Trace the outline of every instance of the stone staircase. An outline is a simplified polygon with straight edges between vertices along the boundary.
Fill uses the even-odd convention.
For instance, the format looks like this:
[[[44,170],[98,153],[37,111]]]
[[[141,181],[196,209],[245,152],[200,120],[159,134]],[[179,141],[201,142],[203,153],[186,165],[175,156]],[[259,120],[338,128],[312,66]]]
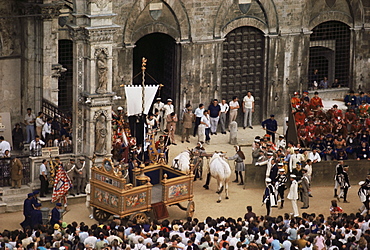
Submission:
[[[27,194],[33,192],[32,188],[27,185],[22,185],[21,189],[10,189],[10,187],[4,187],[0,188],[0,213],[8,213],[14,212],[23,211],[23,205],[24,201],[27,197]],[[74,196],[68,196],[68,204],[71,205],[71,204],[84,203],[86,200],[86,195],[84,194]],[[48,197],[38,198],[42,204],[43,208],[44,207],[54,208],[55,204],[51,202],[51,194],[46,196]]]
[[[22,211],[23,209],[23,205],[24,201],[27,197],[28,193],[32,192],[32,188],[26,185],[21,185],[23,186],[19,189],[10,189],[10,187],[6,187],[0,188],[0,213],[13,212]]]

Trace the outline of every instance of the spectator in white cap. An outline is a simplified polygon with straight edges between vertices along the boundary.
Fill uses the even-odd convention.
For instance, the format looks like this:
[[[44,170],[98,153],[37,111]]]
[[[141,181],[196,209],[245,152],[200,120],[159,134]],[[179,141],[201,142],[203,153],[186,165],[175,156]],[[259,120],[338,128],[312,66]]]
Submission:
[[[167,105],[166,103],[163,107],[164,117],[163,115],[164,119],[164,122],[163,127],[166,128],[167,128],[167,123],[166,118],[169,114],[174,113],[174,107],[172,103],[172,99],[167,99]]]
[[[291,184],[289,192],[287,198],[291,201],[293,209],[293,213],[294,217],[298,217],[299,216],[298,205],[297,207],[298,193],[298,184],[296,180],[296,175],[292,174],[290,176]]]
[[[277,202],[275,194],[276,192],[275,188],[272,184],[272,180],[269,178],[265,178],[266,186],[263,196],[263,200],[262,201],[266,206],[267,214],[265,215],[269,216],[270,215],[271,207],[277,205]]]
[[[279,138],[276,144],[276,147],[279,148],[281,147],[285,149],[286,145],[286,140],[284,139],[284,135],[279,135]]]

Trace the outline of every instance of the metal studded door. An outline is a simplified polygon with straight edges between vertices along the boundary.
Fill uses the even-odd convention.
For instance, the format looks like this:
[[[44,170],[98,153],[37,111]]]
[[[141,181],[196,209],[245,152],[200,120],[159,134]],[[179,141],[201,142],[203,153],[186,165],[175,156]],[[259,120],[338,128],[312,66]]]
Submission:
[[[230,101],[233,96],[238,96],[240,105],[241,107],[243,97],[247,94],[247,91],[251,91],[255,99],[255,111],[253,115],[253,124],[260,124],[262,117],[263,99],[262,101],[263,93],[264,71],[265,38],[263,33],[259,29],[252,27],[246,26],[244,27],[240,27],[232,31],[227,35],[223,45],[223,65],[221,85],[222,97]],[[237,119],[238,126],[243,126],[243,119],[244,115],[241,108],[240,108]]]

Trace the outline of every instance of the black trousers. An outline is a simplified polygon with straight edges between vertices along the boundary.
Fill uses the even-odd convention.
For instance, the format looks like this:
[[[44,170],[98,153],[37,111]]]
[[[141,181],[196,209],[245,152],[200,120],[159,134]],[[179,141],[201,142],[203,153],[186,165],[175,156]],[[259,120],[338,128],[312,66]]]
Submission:
[[[283,186],[279,186],[278,189],[278,194],[282,202],[283,200],[284,202],[284,195],[285,187]]]
[[[43,177],[45,176],[41,175],[39,177],[41,183],[40,192],[40,196],[43,196],[48,193],[48,180]]]
[[[201,118],[200,117],[196,117],[194,128],[193,136],[195,137],[197,135],[198,127],[200,124]]]

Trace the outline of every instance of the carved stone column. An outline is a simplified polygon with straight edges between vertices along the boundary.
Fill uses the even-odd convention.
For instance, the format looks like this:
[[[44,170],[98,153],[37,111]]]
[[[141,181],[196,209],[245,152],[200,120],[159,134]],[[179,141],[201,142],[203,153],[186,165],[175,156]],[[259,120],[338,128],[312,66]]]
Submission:
[[[112,4],[111,0],[91,0],[83,2],[87,5],[76,4],[81,9],[76,9],[75,20],[74,24],[69,25],[71,37],[74,37],[74,70],[75,74],[74,79],[74,116],[75,152],[80,155],[85,155],[91,158],[95,153],[97,157],[96,162],[98,165],[106,155],[110,154],[111,146],[111,117],[113,98],[115,94],[112,90],[112,74],[113,70],[112,63],[113,35],[119,26],[113,24],[112,18],[116,15],[112,13]]]

